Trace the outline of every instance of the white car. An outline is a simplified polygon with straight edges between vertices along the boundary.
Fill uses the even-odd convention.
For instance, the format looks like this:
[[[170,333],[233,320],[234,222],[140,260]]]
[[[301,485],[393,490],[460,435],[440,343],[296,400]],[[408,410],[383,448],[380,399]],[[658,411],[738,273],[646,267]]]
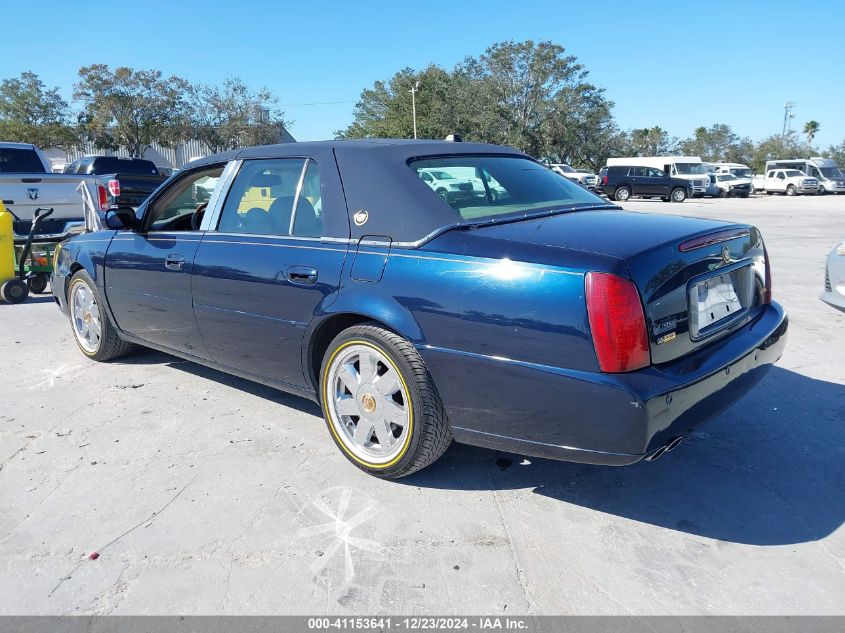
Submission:
[[[718,195],[721,197],[748,197],[752,191],[752,183],[750,178],[741,178],[729,173],[717,173],[712,175],[715,180],[715,185],[718,189]]]
[[[597,176],[588,170],[581,169],[577,170],[566,164],[550,164],[549,167],[558,174],[571,180],[588,189],[595,190],[596,185],[598,180]]]
[[[822,301],[844,312],[845,312],[845,241],[833,249],[828,256],[825,273],[825,287],[824,291],[820,297]]]
[[[445,170],[435,169],[420,169],[419,174],[420,178],[442,197],[456,194],[473,192],[475,188],[469,179],[459,178]]]

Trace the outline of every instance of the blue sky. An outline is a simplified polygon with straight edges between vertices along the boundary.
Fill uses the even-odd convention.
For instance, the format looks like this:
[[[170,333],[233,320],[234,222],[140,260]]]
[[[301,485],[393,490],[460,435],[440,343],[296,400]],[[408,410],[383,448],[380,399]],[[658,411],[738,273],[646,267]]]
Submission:
[[[616,103],[615,115],[622,128],[661,126],[677,137],[689,136],[696,126],[728,122],[738,134],[756,140],[781,131],[784,101],[796,101],[794,129],[813,118],[822,124],[815,143],[822,148],[845,140],[845,3],[836,0],[788,2],[778,0],[641,2],[608,0],[550,1],[441,0],[433,3],[345,1],[166,1],[116,2],[77,7],[61,1],[3,3],[4,53],[0,58],[0,79],[31,69],[70,98],[78,67],[94,62],[158,69],[209,84],[236,75],[255,87],[266,86],[278,96],[297,140],[328,138],[351,121],[353,106],[362,89],[406,66],[421,68],[431,62],[450,67],[467,55],[478,55],[492,42],[513,39],[551,40],[562,45],[589,69],[591,78]]]

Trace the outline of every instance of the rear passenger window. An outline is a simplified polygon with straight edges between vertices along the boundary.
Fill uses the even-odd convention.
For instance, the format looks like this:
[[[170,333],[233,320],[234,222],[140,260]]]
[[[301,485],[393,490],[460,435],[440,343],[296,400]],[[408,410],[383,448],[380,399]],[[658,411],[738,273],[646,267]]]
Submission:
[[[321,193],[318,166],[312,159],[290,159],[252,160],[244,163],[233,183],[222,210],[218,230],[227,233],[311,237],[321,237],[323,232]]]

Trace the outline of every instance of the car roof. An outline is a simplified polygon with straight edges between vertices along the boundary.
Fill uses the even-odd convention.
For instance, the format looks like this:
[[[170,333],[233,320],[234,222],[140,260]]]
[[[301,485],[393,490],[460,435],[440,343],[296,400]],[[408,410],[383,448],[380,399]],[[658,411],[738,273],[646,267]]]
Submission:
[[[226,152],[196,160],[185,166],[186,170],[236,159],[260,159],[314,157],[318,163],[335,161],[343,184],[343,194],[350,215],[365,210],[369,219],[361,226],[351,223],[350,228],[351,238],[358,239],[367,236],[387,236],[395,242],[404,243],[416,242],[447,226],[465,223],[458,214],[428,187],[408,165],[409,161],[420,158],[447,157],[463,155],[499,155],[533,159],[513,148],[489,144],[432,140],[394,139],[355,139],[288,143],[253,147]]]

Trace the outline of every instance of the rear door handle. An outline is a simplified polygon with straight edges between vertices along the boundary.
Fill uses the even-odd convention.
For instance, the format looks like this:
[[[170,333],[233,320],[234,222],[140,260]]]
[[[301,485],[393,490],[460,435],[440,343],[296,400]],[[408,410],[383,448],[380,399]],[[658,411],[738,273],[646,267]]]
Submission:
[[[312,285],[316,284],[318,277],[318,272],[315,268],[300,266],[292,266],[287,269],[285,275],[290,282],[301,285]]]
[[[165,261],[165,267],[170,270],[180,271],[185,263],[185,258],[180,255],[172,254],[166,256]]]

